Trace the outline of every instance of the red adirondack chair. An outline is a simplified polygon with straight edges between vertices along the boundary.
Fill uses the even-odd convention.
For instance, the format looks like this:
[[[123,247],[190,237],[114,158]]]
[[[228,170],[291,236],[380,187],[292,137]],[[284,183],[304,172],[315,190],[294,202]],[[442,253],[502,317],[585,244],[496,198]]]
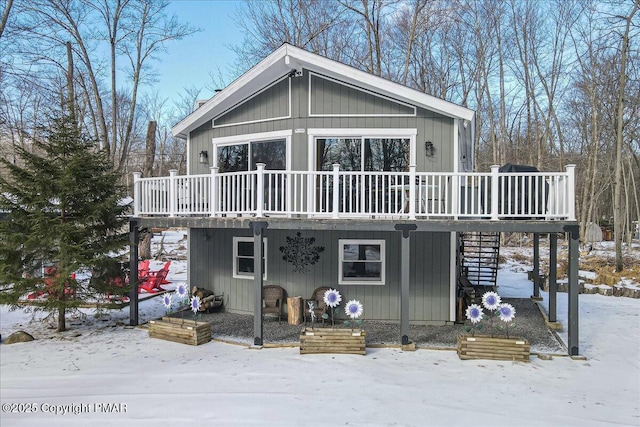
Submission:
[[[44,267],[44,289],[31,293],[27,297],[30,301],[43,295],[48,294],[58,298],[62,297],[59,290],[55,288],[54,278],[59,278],[61,274],[57,273],[57,268],[58,267],[54,266]],[[70,283],[66,282],[64,285],[63,293],[66,298],[73,298],[75,295],[75,289],[71,287]],[[75,280],[77,274],[73,273],[70,277],[71,279]]]
[[[165,290],[160,286],[164,283],[170,283],[166,281],[166,277],[168,273],[171,261],[167,261],[161,269],[157,271],[149,271],[148,277],[144,281],[140,279],[138,289],[138,293],[146,292],[149,293],[155,293],[160,292]]]
[[[138,267],[138,278],[140,282],[144,281],[144,280],[148,279],[149,273],[149,268],[150,260],[144,260],[139,262]]]

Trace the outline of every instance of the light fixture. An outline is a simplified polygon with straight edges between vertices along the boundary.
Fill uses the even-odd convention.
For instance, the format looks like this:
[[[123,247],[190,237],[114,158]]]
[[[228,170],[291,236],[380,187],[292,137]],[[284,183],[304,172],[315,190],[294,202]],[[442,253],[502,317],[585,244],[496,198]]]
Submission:
[[[206,150],[199,152],[199,163],[202,164],[207,164],[208,162],[208,153]]]
[[[433,157],[435,152],[435,148],[433,143],[430,141],[426,141],[425,144],[425,155],[429,157]]]

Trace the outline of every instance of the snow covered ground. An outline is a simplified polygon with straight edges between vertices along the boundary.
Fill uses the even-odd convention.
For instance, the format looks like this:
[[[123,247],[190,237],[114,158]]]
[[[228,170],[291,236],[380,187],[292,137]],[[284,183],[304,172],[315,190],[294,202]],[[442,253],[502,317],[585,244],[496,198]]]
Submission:
[[[147,330],[127,327],[128,309],[113,312],[97,319],[90,310],[85,310],[87,317],[69,320],[70,331],[57,335],[46,323],[30,321],[30,315],[0,307],[0,331],[3,337],[20,328],[34,334],[36,342],[0,346],[0,426],[169,426],[189,424],[227,426],[487,426],[502,425],[525,426],[640,426],[640,300],[597,295],[580,295],[580,352],[587,360],[556,357],[549,361],[532,357],[530,364],[492,361],[461,361],[453,351],[422,350],[404,353],[398,349],[367,349],[367,356],[343,355],[300,355],[297,348],[255,350],[240,346],[213,342],[196,347],[148,338]],[[532,285],[526,278],[526,267],[510,261],[499,272],[499,293],[506,297],[529,297]],[[141,303],[140,318],[143,322],[165,313],[159,297]],[[186,280],[186,262],[174,260],[169,279],[174,283]],[[178,232],[165,235],[165,249],[179,255],[182,236]],[[560,293],[558,311],[559,320],[566,324],[566,294]]]

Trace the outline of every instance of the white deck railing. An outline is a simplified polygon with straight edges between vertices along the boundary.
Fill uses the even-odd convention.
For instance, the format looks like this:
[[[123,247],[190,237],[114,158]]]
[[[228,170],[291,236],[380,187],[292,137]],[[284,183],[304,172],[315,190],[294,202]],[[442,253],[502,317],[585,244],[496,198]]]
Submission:
[[[565,172],[533,172],[499,173],[498,166],[492,166],[490,173],[416,172],[415,166],[411,166],[409,172],[363,172],[341,171],[336,164],[332,171],[287,171],[265,170],[264,164],[258,164],[256,171],[227,173],[218,173],[217,168],[212,168],[210,175],[178,176],[176,171],[170,171],[169,177],[141,178],[140,173],[134,173],[134,203],[136,216],[264,216],[389,219],[457,218],[514,219],[560,219],[575,220],[574,165],[567,165]]]

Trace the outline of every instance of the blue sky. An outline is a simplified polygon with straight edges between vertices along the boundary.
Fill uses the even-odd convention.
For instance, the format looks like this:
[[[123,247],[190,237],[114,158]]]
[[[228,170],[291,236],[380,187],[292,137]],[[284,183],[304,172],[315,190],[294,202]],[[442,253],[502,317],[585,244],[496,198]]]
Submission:
[[[201,31],[181,40],[168,43],[168,52],[162,55],[161,60],[154,65],[158,71],[158,82],[153,86],[163,98],[178,99],[178,95],[184,88],[193,86],[202,87],[210,81],[209,72],[217,73],[218,66],[225,73],[235,62],[235,54],[227,46],[239,44],[243,38],[243,33],[236,26],[233,19],[234,13],[243,3],[233,0],[171,0],[167,9],[168,14],[175,14],[181,22],[186,22],[193,26],[201,29]],[[199,98],[208,98],[214,94],[202,91]],[[231,76],[227,75],[225,81],[230,82]]]

